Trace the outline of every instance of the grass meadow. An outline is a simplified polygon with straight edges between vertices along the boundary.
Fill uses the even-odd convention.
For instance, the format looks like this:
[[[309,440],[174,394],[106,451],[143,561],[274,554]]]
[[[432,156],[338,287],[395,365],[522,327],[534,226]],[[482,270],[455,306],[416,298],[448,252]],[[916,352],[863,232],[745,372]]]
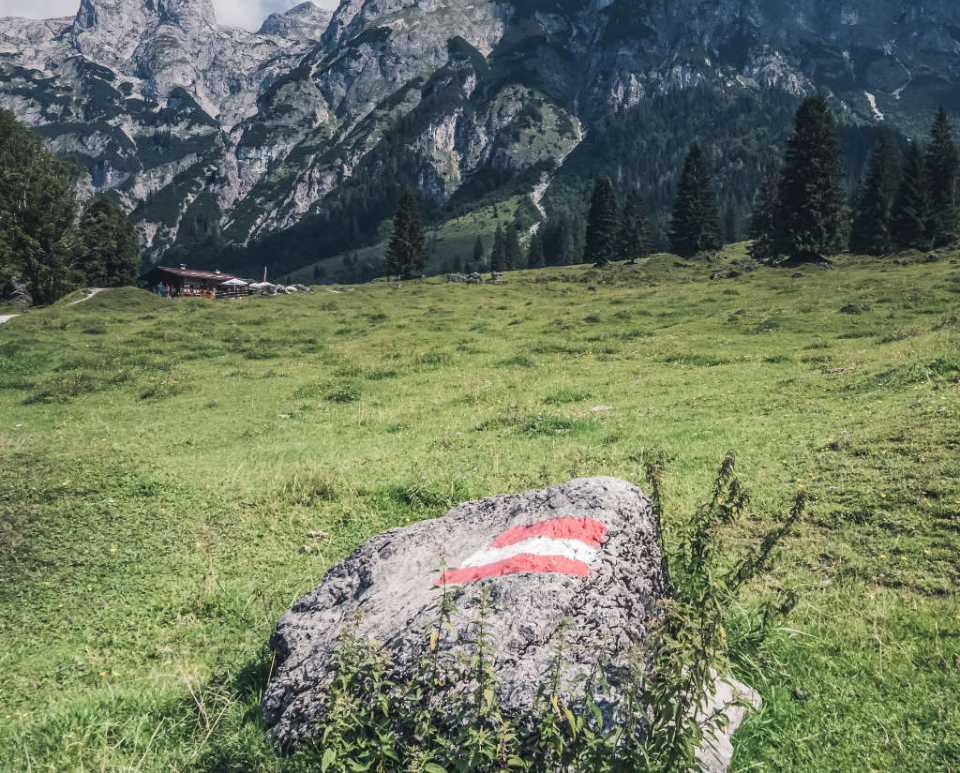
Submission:
[[[275,755],[259,721],[259,697],[272,666],[266,644],[276,618],[362,540],[391,527],[438,515],[462,500],[557,483],[576,476],[611,475],[642,483],[644,463],[657,449],[667,454],[667,513],[691,513],[727,450],[735,450],[757,514],[724,535],[732,547],[764,532],[802,486],[817,498],[811,512],[756,596],[775,590],[798,595],[795,611],[752,655],[735,661],[736,674],[761,692],[765,706],[738,731],[734,769],[742,771],[958,771],[960,762],[960,258],[948,253],[939,260],[840,258],[834,268],[762,269],[733,279],[709,280],[714,266],[661,256],[600,272],[582,267],[513,273],[497,286],[449,285],[440,280],[318,289],[307,295],[225,302],[165,301],[133,289],[112,290],[80,305],[34,310],[0,327],[0,765],[3,771],[289,771],[309,767],[306,758]],[[729,249],[724,260],[741,258],[743,246]]]

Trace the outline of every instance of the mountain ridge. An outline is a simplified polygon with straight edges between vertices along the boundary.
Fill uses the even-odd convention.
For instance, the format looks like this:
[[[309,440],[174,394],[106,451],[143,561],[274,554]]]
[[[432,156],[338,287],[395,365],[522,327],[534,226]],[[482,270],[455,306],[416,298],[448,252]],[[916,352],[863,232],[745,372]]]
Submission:
[[[960,113],[960,6],[941,0],[915,4],[899,0],[848,0],[830,7],[816,0],[681,0],[668,4],[645,0],[344,0],[331,16],[306,4],[266,19],[258,34],[219,27],[209,0],[84,0],[76,19],[35,22],[3,20],[0,29],[0,103],[42,132],[54,149],[82,159],[90,190],[111,191],[133,215],[149,262],[168,254],[210,253],[235,266],[259,264],[273,254],[283,271],[373,240],[404,185],[415,185],[430,216],[443,219],[449,209],[468,210],[491,195],[538,190],[548,209],[573,205],[578,182],[563,186],[574,166],[588,177],[592,163],[576,152],[586,137],[602,138],[611,126],[633,121],[651,104],[685,104],[682,93],[705,93],[704,107],[721,99],[735,122],[737,99],[766,134],[758,140],[747,126],[715,145],[721,193],[743,218],[750,171],[787,128],[780,109],[762,107],[821,91],[829,93],[843,125],[867,128],[886,125],[915,136],[938,102]],[[624,159],[623,185],[662,190],[673,180],[651,160]],[[657,152],[673,159],[704,122],[679,117]],[[738,166],[726,156],[729,145],[748,147],[758,158]]]

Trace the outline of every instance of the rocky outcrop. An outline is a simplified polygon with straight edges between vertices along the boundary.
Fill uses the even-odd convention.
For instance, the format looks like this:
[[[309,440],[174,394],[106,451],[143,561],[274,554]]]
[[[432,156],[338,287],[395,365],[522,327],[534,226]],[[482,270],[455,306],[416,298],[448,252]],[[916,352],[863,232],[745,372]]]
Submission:
[[[321,585],[296,602],[280,621],[270,642],[278,659],[263,701],[264,717],[274,736],[288,745],[310,736],[323,706],[337,640],[359,619],[358,636],[383,644],[400,679],[415,667],[436,622],[444,590],[455,609],[453,628],[444,631],[441,645],[452,657],[471,648],[467,627],[476,618],[476,605],[482,593],[489,593],[490,613],[486,623],[503,706],[513,712],[529,712],[555,660],[559,635],[567,642],[561,682],[571,700],[600,661],[611,683],[603,704],[613,713],[630,658],[641,648],[657,618],[664,585],[656,521],[649,502],[638,488],[613,478],[579,479],[558,487],[464,504],[440,519],[388,532],[371,540],[329,571]]]
[[[319,42],[332,17],[332,13],[315,5],[311,2],[304,2],[283,13],[273,13],[264,22],[259,30],[260,35],[272,35],[294,40],[312,42]]]
[[[281,619],[270,642],[277,658],[263,701],[263,716],[274,737],[286,748],[318,735],[335,669],[336,651],[346,633],[383,649],[393,683],[415,682],[428,643],[445,662],[470,662],[477,646],[478,607],[485,605],[483,624],[501,707],[513,718],[528,718],[554,678],[562,704],[578,706],[588,683],[607,727],[618,723],[633,669],[643,666],[666,590],[657,521],[649,500],[634,485],[611,478],[578,479],[557,487],[463,504],[442,518],[387,532],[369,541],[328,572],[321,585],[297,601]],[[702,723],[716,715],[727,716],[728,724],[709,726],[699,755],[705,771],[725,771],[733,755],[731,737],[759,697],[735,680],[719,680],[700,716]],[[471,676],[464,672],[449,678],[466,680],[447,686],[454,694],[465,689]]]

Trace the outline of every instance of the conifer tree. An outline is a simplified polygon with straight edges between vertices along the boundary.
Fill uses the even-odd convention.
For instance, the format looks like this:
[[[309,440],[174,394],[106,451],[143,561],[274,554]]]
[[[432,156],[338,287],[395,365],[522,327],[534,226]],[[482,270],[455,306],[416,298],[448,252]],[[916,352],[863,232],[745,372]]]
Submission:
[[[576,262],[576,237],[574,232],[575,222],[572,218],[564,216],[560,220],[557,227],[557,242],[556,265],[570,265]]]
[[[568,218],[567,227],[565,234],[566,243],[565,248],[565,264],[570,265],[574,264],[581,260],[586,248],[586,223],[583,217],[577,214],[573,214]]]
[[[820,260],[840,249],[844,208],[840,154],[833,116],[824,96],[806,98],[796,113],[794,132],[788,142],[779,188],[777,252],[796,260]]]
[[[674,205],[670,239],[673,252],[683,257],[690,257],[706,251],[718,249],[722,246],[719,209],[703,151],[697,143],[691,146],[684,165]]]
[[[565,250],[569,248],[570,242],[566,215],[562,213],[543,223],[538,233],[542,247],[544,258],[544,265],[563,265],[567,263]]]
[[[736,210],[732,205],[726,208],[724,219],[724,242],[727,244],[734,244],[739,241],[739,231]]]
[[[769,262],[778,258],[777,247],[778,230],[777,223],[779,196],[780,168],[774,165],[769,168],[755,197],[751,218],[749,235],[751,242],[749,253],[753,259],[764,262]]]
[[[420,219],[416,197],[412,190],[406,189],[401,196],[393,225],[393,232],[386,255],[385,268],[387,275],[407,279],[419,275],[423,272],[425,260],[425,239]]]
[[[891,225],[893,200],[899,180],[899,162],[895,145],[887,132],[881,132],[871,153],[868,171],[857,200],[850,240],[850,251],[857,253],[876,256],[889,254],[894,248]]]
[[[599,267],[604,266],[617,257],[618,246],[619,214],[616,196],[611,180],[607,177],[602,177],[595,180],[587,226],[584,253],[584,262],[592,262]]]
[[[931,140],[927,150],[926,166],[929,185],[929,206],[928,235],[933,247],[942,247],[954,244],[958,237],[957,222],[957,184],[960,167],[960,159],[953,135],[953,128],[945,110],[941,107],[935,118],[931,131]]]
[[[570,265],[575,263],[583,256],[583,221],[578,217],[562,211],[560,214],[549,220],[541,226],[540,233],[542,240],[545,259],[545,265]]]
[[[503,239],[504,269],[509,271],[517,268],[522,254],[519,238],[519,230],[517,224],[506,227]]]
[[[472,262],[475,270],[479,270],[483,265],[485,257],[485,248],[483,242],[482,237],[478,235],[475,242],[473,253],[473,258]]]
[[[527,255],[527,264],[529,268],[539,268],[543,266],[545,262],[544,247],[542,232],[543,225],[541,229],[534,233],[529,243]]]
[[[140,259],[140,251],[135,229],[122,209],[109,198],[101,196],[93,200],[84,211],[79,224],[79,243],[77,249],[78,266],[87,285],[98,287],[116,287],[133,284],[136,280]]]
[[[618,258],[632,262],[640,257],[644,257],[649,253],[648,244],[644,202],[640,193],[636,190],[631,190],[627,195],[622,212],[621,217],[618,238]]]
[[[930,244],[927,234],[927,225],[929,220],[926,171],[925,164],[925,151],[919,143],[914,142],[909,149],[903,166],[899,188],[893,206],[891,221],[891,231],[895,245],[901,249],[927,249]]]
[[[506,254],[505,238],[502,226],[498,224],[494,239],[490,260],[490,269],[491,273],[501,273],[505,270],[506,258]]]

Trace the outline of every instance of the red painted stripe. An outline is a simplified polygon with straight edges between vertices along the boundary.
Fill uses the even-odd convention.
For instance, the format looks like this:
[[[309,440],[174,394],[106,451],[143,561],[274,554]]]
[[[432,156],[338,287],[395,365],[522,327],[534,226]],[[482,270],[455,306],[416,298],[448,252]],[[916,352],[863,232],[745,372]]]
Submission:
[[[528,526],[520,526],[509,529],[494,540],[492,547],[501,548],[535,537],[546,537],[556,539],[571,539],[581,541],[595,548],[600,547],[607,533],[607,527],[601,522],[593,519],[566,517],[542,522]]]
[[[524,573],[554,573],[586,578],[589,573],[589,565],[583,562],[557,555],[542,556],[529,554],[521,554],[511,558],[477,567],[470,567],[446,571],[437,582],[437,585],[450,584],[457,585],[466,584],[489,578]]]

